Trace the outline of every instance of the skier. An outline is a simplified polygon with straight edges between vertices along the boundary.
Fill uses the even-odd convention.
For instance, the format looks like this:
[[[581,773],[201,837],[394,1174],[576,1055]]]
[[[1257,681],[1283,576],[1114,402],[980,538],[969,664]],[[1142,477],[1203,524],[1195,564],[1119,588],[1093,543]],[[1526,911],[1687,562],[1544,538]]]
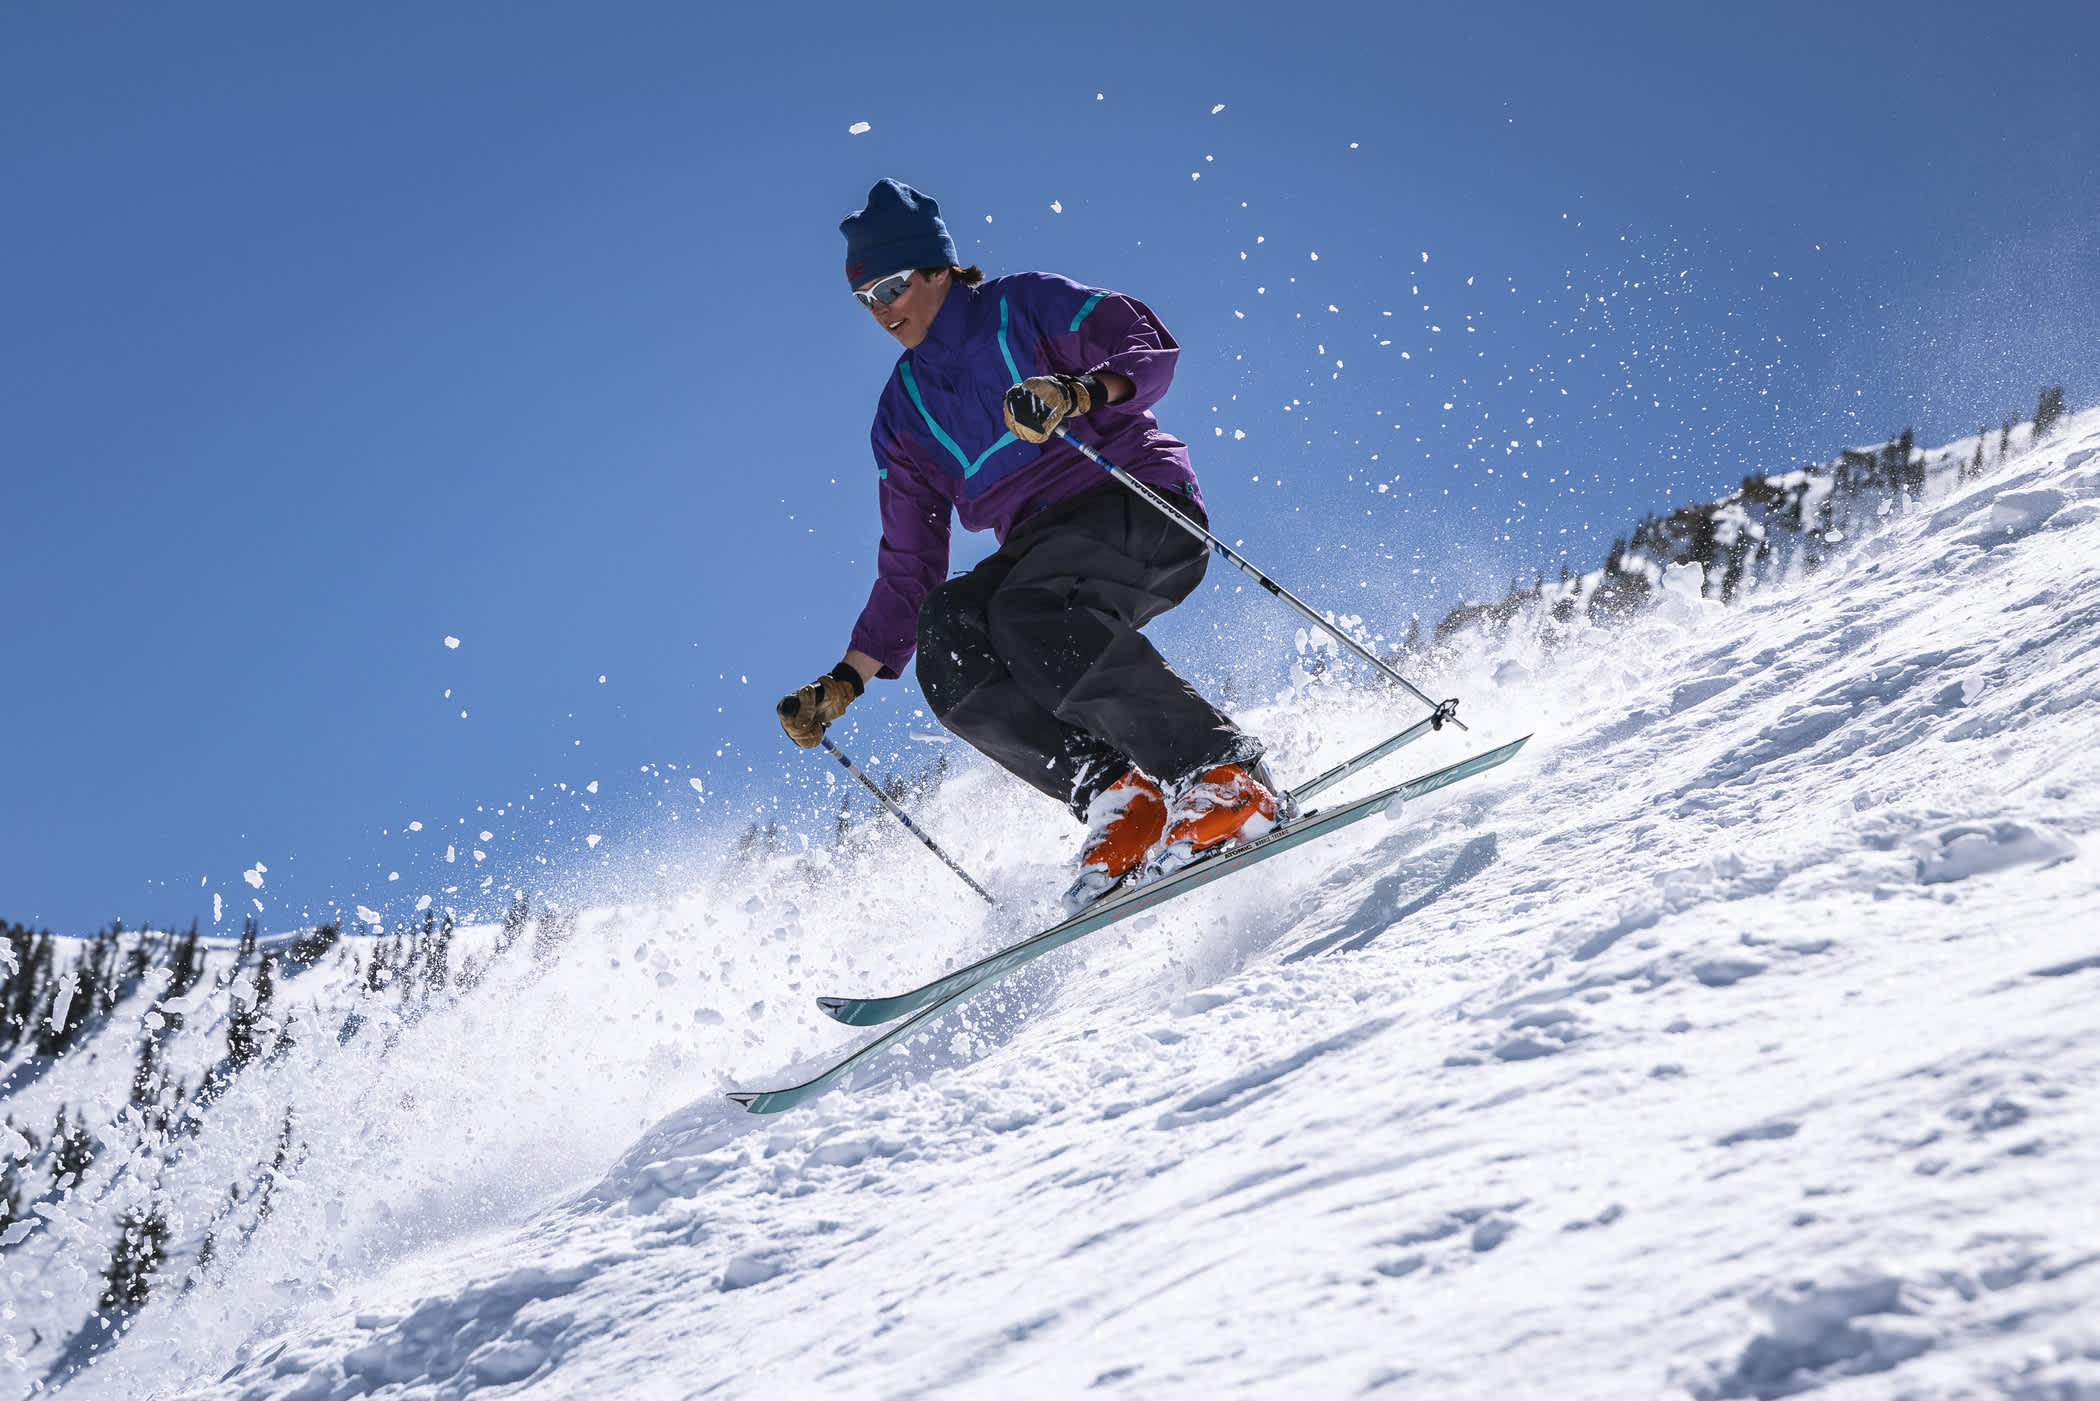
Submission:
[[[1055,432],[1070,427],[1202,525],[1208,521],[1185,444],[1159,429],[1149,409],[1168,390],[1179,345],[1139,300],[1038,271],[991,278],[960,261],[935,199],[887,178],[844,223],[848,285],[879,326],[904,348],[877,405],[872,434],[882,528],[874,587],[839,665],[778,703],[781,725],[796,744],[812,748],[874,678],[896,679],[916,651],[919,685],[943,725],[1088,824],[1067,904],[1077,910],[1142,865],[1163,874],[1207,851],[1255,838],[1273,827],[1278,806],[1259,766],[1260,746],[1178,675],[1138,629],[1195,590],[1209,561],[1206,545],[1087,461]],[[992,529],[1000,548],[968,572],[947,581],[951,511],[967,530]]]

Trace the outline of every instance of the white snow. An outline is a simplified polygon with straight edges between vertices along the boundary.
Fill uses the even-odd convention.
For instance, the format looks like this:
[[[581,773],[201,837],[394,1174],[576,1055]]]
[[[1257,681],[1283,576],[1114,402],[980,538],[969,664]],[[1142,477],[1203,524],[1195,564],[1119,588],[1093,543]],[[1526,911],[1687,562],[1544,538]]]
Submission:
[[[460,639],[450,635],[446,635],[443,640],[443,645],[449,649],[457,649],[460,645]]]
[[[23,1387],[46,1375],[94,1302],[120,1204],[158,1190],[174,1215],[167,1277],[133,1325],[65,1395],[243,1398],[1010,1396],[1832,1397],[2087,1401],[2100,1394],[2100,886],[2088,848],[2100,813],[2100,465],[2100,414],[2081,415],[2036,450],[1865,524],[1818,570],[1716,605],[1696,569],[1656,568],[1662,602],[1616,630],[1522,616],[1417,666],[1426,690],[1463,696],[1468,733],[1443,732],[1336,791],[1342,798],[1531,731],[1518,763],[1198,892],[1026,970],[847,1091],[770,1120],[741,1115],[720,1091],[788,1083],[864,1037],[820,1016],[815,994],[906,988],[1044,919],[1070,848],[1070,822],[979,765],[964,765],[916,815],[1010,906],[993,920],[908,837],[865,825],[835,849],[730,858],[707,886],[534,925],[507,948],[494,928],[459,930],[453,959],[474,958],[479,985],[413,1004],[393,987],[359,998],[355,965],[323,964],[280,989],[303,1029],[281,1055],[249,1067],[191,1137],[129,1150],[122,1115],[136,1031],[113,1028],[10,1098],[17,1123],[47,1124],[61,1098],[102,1115],[104,1155],[9,1247],[4,1355]],[[1331,667],[1246,718],[1286,777],[1307,776],[1420,714]],[[192,1077],[223,1043],[223,947],[180,1033]],[[268,1168],[289,1105],[295,1152]]]
[[[859,121],[848,127],[849,134],[855,135],[864,134],[871,129],[871,124],[865,121]]]

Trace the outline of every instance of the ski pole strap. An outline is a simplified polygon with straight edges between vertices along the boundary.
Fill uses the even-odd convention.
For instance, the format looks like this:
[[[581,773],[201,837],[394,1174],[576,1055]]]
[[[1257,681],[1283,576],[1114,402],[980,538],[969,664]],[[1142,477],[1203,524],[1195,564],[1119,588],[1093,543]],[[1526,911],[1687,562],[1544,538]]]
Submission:
[[[826,735],[819,742],[850,774],[871,791],[888,811],[972,890],[989,903],[997,905],[996,899],[970,876],[929,836],[916,825],[902,807],[869,776],[863,771]]]
[[[1469,729],[1456,716],[1457,699],[1437,703],[1397,672],[1394,668],[1329,621],[1171,503],[1155,489],[1114,464],[1087,443],[1071,436],[1061,424],[1054,432],[1114,478],[1188,532],[1205,542],[1210,549],[1306,619],[1431,709],[1434,729],[1448,722],[1463,730]]]

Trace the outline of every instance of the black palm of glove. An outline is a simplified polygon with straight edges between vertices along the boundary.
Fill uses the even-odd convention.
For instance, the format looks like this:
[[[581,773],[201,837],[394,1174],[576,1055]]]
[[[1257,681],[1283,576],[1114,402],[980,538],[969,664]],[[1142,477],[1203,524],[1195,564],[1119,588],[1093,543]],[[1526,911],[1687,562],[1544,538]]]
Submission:
[[[1084,416],[1094,408],[1108,403],[1108,394],[1102,382],[1092,374],[1076,376],[1059,374],[1029,378],[1007,390],[1004,400],[1004,415],[1007,428],[1020,440],[1040,444],[1053,435],[1065,418]]]
[[[831,672],[781,699],[775,709],[784,730],[793,742],[803,748],[815,747],[821,742],[829,724],[840,718],[848,706],[865,691],[865,684],[851,663],[843,661]]]

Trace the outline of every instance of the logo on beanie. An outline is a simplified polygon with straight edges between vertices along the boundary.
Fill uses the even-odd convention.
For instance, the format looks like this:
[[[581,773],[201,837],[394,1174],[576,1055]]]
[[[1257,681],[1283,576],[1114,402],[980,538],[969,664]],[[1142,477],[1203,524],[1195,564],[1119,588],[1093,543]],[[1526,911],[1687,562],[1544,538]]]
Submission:
[[[857,283],[865,277],[865,263],[858,258],[849,262],[846,270],[850,280]]]

